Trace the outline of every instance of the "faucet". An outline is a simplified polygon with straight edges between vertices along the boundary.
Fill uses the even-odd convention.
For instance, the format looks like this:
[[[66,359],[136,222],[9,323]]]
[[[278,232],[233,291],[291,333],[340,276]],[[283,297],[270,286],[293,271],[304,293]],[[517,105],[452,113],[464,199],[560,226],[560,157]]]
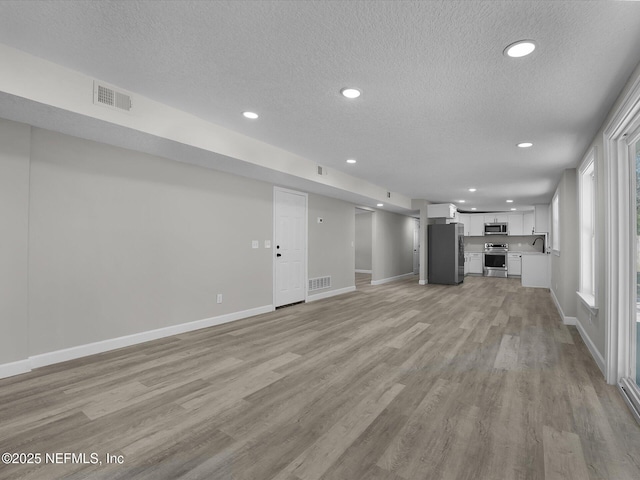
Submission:
[[[542,240],[543,242],[543,254],[544,252],[544,237],[540,236],[537,236],[532,243],[533,246],[535,246],[535,245],[538,240]]]

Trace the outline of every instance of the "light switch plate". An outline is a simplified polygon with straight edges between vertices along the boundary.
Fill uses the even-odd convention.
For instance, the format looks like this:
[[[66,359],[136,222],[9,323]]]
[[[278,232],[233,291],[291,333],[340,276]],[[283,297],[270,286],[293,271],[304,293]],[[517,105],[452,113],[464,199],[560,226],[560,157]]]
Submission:
[[[271,248],[271,241],[269,240],[265,240],[264,243],[264,248]]]
[[[257,240],[253,240],[252,243],[252,248],[255,249],[259,248],[259,241]]]

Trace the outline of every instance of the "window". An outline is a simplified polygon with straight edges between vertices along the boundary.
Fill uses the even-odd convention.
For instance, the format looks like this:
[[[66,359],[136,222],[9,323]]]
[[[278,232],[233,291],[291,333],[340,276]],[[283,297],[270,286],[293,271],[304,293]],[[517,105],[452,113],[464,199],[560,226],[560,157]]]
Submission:
[[[596,302],[595,259],[595,197],[596,193],[595,164],[595,151],[593,148],[584,159],[578,171],[579,227],[579,240],[580,274],[578,296],[591,308],[595,308]]]
[[[560,253],[560,242],[559,219],[559,196],[557,191],[552,200],[552,206],[551,210],[552,218],[551,238],[552,242],[552,250],[556,253]]]

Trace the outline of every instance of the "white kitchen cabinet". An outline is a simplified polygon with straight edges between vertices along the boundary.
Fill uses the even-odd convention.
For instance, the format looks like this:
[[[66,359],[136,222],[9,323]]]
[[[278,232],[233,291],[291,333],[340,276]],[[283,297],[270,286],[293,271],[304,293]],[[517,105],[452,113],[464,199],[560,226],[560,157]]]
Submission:
[[[480,214],[469,214],[469,236],[484,236],[484,215]]]
[[[508,217],[508,229],[509,235],[523,235],[523,214],[510,214]]]
[[[529,287],[549,288],[549,269],[550,255],[538,253],[526,254],[522,254],[522,269],[521,278],[522,286]]]
[[[464,268],[464,275],[466,276],[469,272],[469,254],[465,254],[464,259],[465,259]]]
[[[442,218],[455,219],[457,208],[452,204],[432,204],[427,206],[427,213],[429,218]]]
[[[507,257],[507,267],[509,276],[520,276],[522,271],[522,253],[508,253]]]
[[[490,214],[485,214],[484,217],[484,222],[487,223],[507,223],[509,218],[509,215],[505,213],[492,213]]]
[[[477,274],[482,275],[483,271],[483,257],[482,259],[483,254],[475,252],[473,253],[469,253],[469,265],[468,274]]]
[[[469,236],[469,226],[470,218],[469,220],[470,215],[468,214],[461,214],[460,212],[459,217],[459,223],[462,223],[464,226],[464,234],[465,236]]]
[[[523,234],[526,235],[532,235],[534,231],[535,225],[535,217],[534,212],[528,212],[523,215]]]

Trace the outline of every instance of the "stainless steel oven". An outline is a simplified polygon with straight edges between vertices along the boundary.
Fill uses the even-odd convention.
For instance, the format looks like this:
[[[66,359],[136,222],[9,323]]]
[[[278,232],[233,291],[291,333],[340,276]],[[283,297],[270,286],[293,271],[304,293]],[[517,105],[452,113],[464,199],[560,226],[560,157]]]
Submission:
[[[485,243],[485,248],[483,258],[483,272],[484,276],[501,277],[507,278],[507,264],[508,244],[503,244]]]

